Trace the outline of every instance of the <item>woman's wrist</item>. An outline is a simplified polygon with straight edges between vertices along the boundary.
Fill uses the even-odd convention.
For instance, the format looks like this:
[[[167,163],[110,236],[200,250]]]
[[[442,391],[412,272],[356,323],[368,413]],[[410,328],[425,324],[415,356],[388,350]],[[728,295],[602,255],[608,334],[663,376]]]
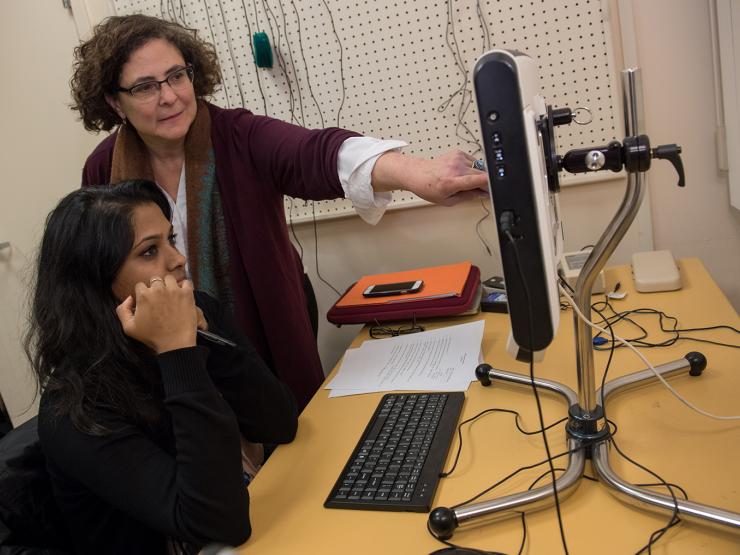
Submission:
[[[197,345],[189,348],[182,348],[161,353],[157,357],[158,364],[161,372],[166,397],[185,391],[199,390],[214,387],[207,368],[207,361],[209,357],[209,348]]]
[[[167,340],[159,341],[151,346],[158,355],[171,351],[193,347],[197,345],[196,334],[194,331],[192,334],[188,334],[181,337],[177,337],[167,338]]]
[[[384,153],[379,157],[374,166],[371,175],[371,186],[376,193],[397,190],[406,190],[412,192],[416,192],[412,177],[420,170],[419,163],[425,162],[417,158],[394,151],[390,151]]]

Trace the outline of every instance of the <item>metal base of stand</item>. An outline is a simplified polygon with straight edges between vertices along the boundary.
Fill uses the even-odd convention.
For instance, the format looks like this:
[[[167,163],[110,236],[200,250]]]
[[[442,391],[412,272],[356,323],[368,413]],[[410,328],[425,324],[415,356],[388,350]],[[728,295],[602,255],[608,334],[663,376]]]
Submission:
[[[703,504],[674,498],[632,484],[619,477],[610,466],[608,456],[608,435],[601,439],[584,439],[575,437],[569,422],[568,435],[568,448],[570,452],[566,471],[554,481],[561,501],[575,491],[583,474],[585,460],[590,453],[593,466],[600,480],[616,495],[638,505],[670,513],[677,509],[679,516],[703,523],[740,531],[740,514]],[[449,539],[456,529],[493,522],[548,507],[554,504],[553,485],[549,484],[535,489],[453,509],[437,508],[430,514],[429,523],[432,532],[441,539]],[[609,381],[604,385],[603,396],[604,403],[614,395],[658,380],[652,370],[643,370]],[[706,365],[704,357],[697,353],[690,353],[684,358],[656,367],[656,371],[665,378],[688,373],[694,376],[700,375]],[[479,373],[478,377],[483,385],[489,385],[496,381],[509,382],[531,387],[531,377],[490,368],[486,375]],[[536,387],[557,393],[564,397],[570,407],[578,407],[576,393],[566,385],[549,380],[535,379]],[[602,398],[600,389],[596,398]]]

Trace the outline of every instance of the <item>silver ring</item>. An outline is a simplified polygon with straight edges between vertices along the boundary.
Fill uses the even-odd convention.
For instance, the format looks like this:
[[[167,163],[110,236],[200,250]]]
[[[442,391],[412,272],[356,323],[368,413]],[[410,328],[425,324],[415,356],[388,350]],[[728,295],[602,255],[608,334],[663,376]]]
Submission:
[[[593,120],[593,115],[590,109],[586,107],[576,107],[572,112],[573,118],[573,122],[579,125],[586,125],[590,124]],[[577,114],[582,112],[588,114],[588,120],[579,120]]]
[[[479,159],[474,161],[472,165],[472,169],[475,169],[480,171],[484,171],[485,169],[485,164],[483,160]]]
[[[159,277],[152,277],[149,281],[149,285],[150,287],[153,283],[158,281],[165,285],[165,282],[163,278]]]

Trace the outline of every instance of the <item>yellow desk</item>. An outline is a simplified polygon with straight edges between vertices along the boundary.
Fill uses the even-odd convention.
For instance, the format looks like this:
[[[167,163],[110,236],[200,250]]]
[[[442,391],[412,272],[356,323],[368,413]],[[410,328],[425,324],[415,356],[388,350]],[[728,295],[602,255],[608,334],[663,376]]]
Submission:
[[[444,547],[426,531],[427,514],[327,509],[322,505],[383,394],[375,394],[329,399],[327,390],[320,390],[300,417],[296,441],[278,448],[250,486],[253,536],[238,552],[264,554],[425,554]],[[692,500],[740,512],[740,422],[710,420],[686,408],[658,383],[614,397],[606,407],[608,417],[619,425],[616,440],[623,451],[664,478],[685,488]],[[582,480],[576,491],[561,504],[569,553],[633,554],[646,543],[651,533],[667,523],[669,515],[624,504],[599,483]],[[455,474],[440,481],[433,506],[451,506],[479,492],[517,468],[545,458],[541,436],[524,436],[515,429],[512,416],[498,413],[485,416],[463,430],[464,448]],[[649,306],[679,317],[679,328],[727,324],[740,328],[740,319],[698,259],[686,259],[678,262],[685,285],[681,291],[645,294],[635,292],[628,266],[606,270],[607,288],[619,281],[627,299],[612,302],[617,310]],[[675,346],[642,351],[655,366],[681,357],[691,350],[705,353],[709,364],[702,377],[679,376],[670,381],[683,396],[707,411],[726,415],[740,413],[740,354],[737,349],[681,340]],[[740,534],[682,521],[652,547],[655,554],[740,554]],[[538,428],[536,408],[531,389],[512,385],[485,388],[476,382],[468,389],[462,419],[492,406],[518,410],[529,430]],[[536,376],[561,381],[577,391],[571,311],[561,313],[560,329],[543,362],[535,364]],[[473,317],[435,321],[429,327],[486,319],[483,347],[484,360],[497,368],[528,374],[528,365],[513,361],[504,350],[509,327],[506,315],[486,313]],[[519,518],[458,530],[451,541],[467,546],[516,554],[523,534]],[[553,506],[527,515],[527,554],[563,553]],[[643,363],[627,349],[617,349],[608,376],[615,377],[643,369]],[[485,498],[521,491],[546,470],[547,466],[521,473]],[[622,460],[611,450],[612,467],[623,477],[638,484],[655,480]],[[553,394],[541,393],[546,424],[568,415],[564,403]],[[727,330],[686,334],[738,345],[738,335]],[[547,433],[553,454],[566,449],[563,425]],[[608,352],[595,352],[596,379],[600,382]],[[368,337],[364,331],[351,346],[357,346]],[[457,446],[454,442],[448,460],[447,469]],[[652,328],[651,340],[660,337]],[[593,475],[587,462],[586,473]]]

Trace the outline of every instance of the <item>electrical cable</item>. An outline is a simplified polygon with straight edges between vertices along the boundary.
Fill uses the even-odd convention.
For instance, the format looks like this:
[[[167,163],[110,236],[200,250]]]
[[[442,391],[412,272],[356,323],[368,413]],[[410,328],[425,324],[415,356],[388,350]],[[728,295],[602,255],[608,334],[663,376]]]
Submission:
[[[695,341],[733,348],[740,348],[740,345],[726,343],[695,337],[681,335],[682,332],[692,332],[725,329],[740,334],[740,330],[728,325],[719,325],[691,328],[678,328],[678,319],[659,310],[651,308],[641,308],[619,312],[614,309],[607,296],[605,300],[596,302],[591,306],[594,308],[602,304],[604,305],[603,309],[609,309],[614,314],[608,318],[612,325],[622,321],[628,322],[636,327],[641,331],[641,335],[637,337],[626,339],[626,341],[634,345],[646,348],[652,348],[670,346],[682,340]],[[649,335],[646,329],[628,316],[633,314],[646,315],[658,315],[660,328],[664,333],[675,334],[672,338],[656,343],[644,341]],[[607,350],[609,346],[595,346],[595,350]],[[674,326],[668,328],[665,324],[666,319],[672,321]],[[622,348],[621,344],[616,348]],[[596,337],[603,335],[599,333]]]
[[[431,529],[428,520],[427,522],[427,529],[430,534],[439,542],[452,548],[458,550],[468,551],[472,553],[476,553],[482,555],[507,555],[501,552],[495,551],[488,551],[476,548],[471,547],[467,547],[461,546],[435,536]]]
[[[573,294],[575,294],[575,291],[567,281],[564,276],[564,274],[562,268],[558,269],[558,274],[559,282],[569,290]]]
[[[613,334],[614,338],[634,352],[653,373],[660,382],[680,401],[688,407],[701,414],[710,418],[721,420],[740,420],[740,415],[731,415],[727,416],[719,415],[715,415],[696,406],[680,395],[656,370],[643,354],[639,352],[636,348],[618,335]],[[608,332],[585,317],[569,294],[565,290],[561,285],[560,292],[565,296],[580,319],[594,329],[606,334]]]
[[[472,422],[485,415],[495,412],[509,413],[515,415],[515,424],[519,432],[526,435],[534,435],[542,433],[542,430],[528,431],[524,430],[520,425],[520,414],[515,410],[499,408],[490,408],[484,410],[460,423],[457,428],[458,442],[458,446],[456,454],[454,458],[452,466],[449,471],[440,472],[440,478],[448,477],[453,473],[459,461],[463,442],[461,430],[463,425]],[[545,427],[545,431],[563,422],[567,421],[567,416]]]
[[[673,500],[673,510],[669,522],[663,527],[653,532],[649,539],[648,544],[638,551],[638,555],[647,548],[649,554],[651,551],[651,547],[668,529],[680,522],[677,516],[678,512],[678,502],[671,485],[656,473],[641,465],[625,455],[618,446],[612,434],[609,438],[612,444],[620,455],[627,460],[650,474],[659,480],[661,484],[667,488]],[[608,328],[612,339],[612,347],[609,354],[601,380],[600,395],[600,403],[604,420],[608,423],[611,422],[607,419],[604,395],[604,391],[606,380],[614,354],[614,342],[615,334],[611,324],[598,309],[593,309],[601,316]],[[683,488],[679,488],[688,500],[688,496]]]
[[[522,555],[525,545],[526,545],[527,533],[526,517],[524,512],[521,513],[522,533],[522,539],[517,555]]]
[[[222,20],[224,31],[226,35],[227,46],[229,53],[232,66],[234,71],[241,102],[241,107],[245,108],[245,99],[239,74],[239,70],[237,65],[237,61],[234,55],[230,34],[223,9],[221,0],[217,0],[218,5]]]
[[[532,388],[535,398],[545,450],[547,454],[552,478],[552,486],[561,539],[565,554],[569,554],[563,525],[555,473],[544,424],[544,420],[537,387],[534,376],[533,321],[532,299],[524,274],[515,239],[510,230],[510,226],[502,221],[501,226],[512,248],[520,280],[526,300],[529,314],[528,323],[528,345],[530,353],[529,367],[530,377]]]
[[[313,92],[310,80],[310,72],[306,60],[303,46],[300,19],[294,0],[291,0],[291,4],[296,15],[297,27],[299,43],[299,49],[306,72],[306,81],[309,91],[309,93],[318,111],[320,122],[320,127],[324,128],[325,126],[323,114],[320,106]]]
[[[608,436],[605,441],[611,441],[620,455],[630,462],[656,478],[660,482],[654,483],[635,484],[641,487],[649,487],[662,486],[668,489],[674,501],[674,510],[668,523],[663,527],[653,532],[647,544],[639,550],[638,554],[646,550],[650,553],[652,545],[660,539],[668,529],[681,522],[677,515],[678,511],[678,503],[673,489],[680,491],[684,498],[688,499],[688,495],[684,489],[677,485],[666,481],[653,471],[631,459],[619,448],[614,439],[617,428],[615,423],[606,419],[606,412],[603,395],[606,380],[613,356],[614,351],[612,347],[601,381],[601,405],[604,412],[604,417],[610,428]],[[553,477],[553,485],[555,478],[554,471],[563,471],[563,469],[554,467],[552,461],[571,452],[577,451],[580,447],[551,457],[548,452],[548,458],[536,464],[521,467],[475,496],[461,503],[454,505],[453,509],[472,502],[489,492],[520,472],[547,463],[552,467],[534,480],[528,489],[532,488],[535,484],[550,473]],[[542,433],[568,419],[565,418],[533,432],[528,432],[519,425],[520,413],[507,409],[494,409],[485,410],[462,422],[458,426],[459,446],[452,467],[449,471],[441,473],[440,477],[449,476],[456,468],[462,447],[462,439],[461,430],[462,426],[492,412],[507,412],[515,415],[515,423],[520,432],[527,434]],[[602,318],[609,329],[609,333],[613,338],[617,338],[609,321],[602,313],[595,309]],[[526,538],[526,522],[524,513],[521,513],[524,532],[519,554],[523,549]],[[478,553],[489,553],[485,551],[467,547],[463,548]],[[584,478],[594,481],[599,481],[595,478],[584,474]],[[460,547],[438,539],[442,542],[453,547]],[[510,241],[514,238],[507,232]]]
[[[293,0],[290,1],[296,16],[299,44],[299,48],[306,72],[306,81],[309,89],[309,93],[318,111],[321,124],[321,128],[325,128],[325,122],[322,110],[313,92],[310,80],[310,72],[307,64],[303,47],[301,28],[300,16]],[[341,293],[328,281],[322,276],[319,270],[318,249],[318,237],[317,224],[315,212],[315,201],[311,200],[313,230],[315,239],[315,257],[316,273],[320,280],[328,286],[340,297]],[[333,20],[330,11],[329,15],[333,26]],[[342,86],[344,92],[344,81],[342,77]],[[300,88],[299,90],[299,99],[300,97]]]
[[[322,0],[323,3],[328,13],[332,29],[339,47],[340,77],[342,88],[342,98],[337,112],[336,123],[337,127],[340,127],[341,112],[345,102],[346,96],[346,88],[344,75],[343,58],[343,49],[341,41],[337,31],[332,13],[326,1],[327,0]]]
[[[492,256],[492,252],[487,242],[480,231],[480,225],[490,217],[490,212],[486,206],[484,199],[481,198],[480,201],[482,207],[486,214],[478,220],[475,226],[475,230],[477,235],[479,239],[483,245],[489,256]]]
[[[179,17],[183,24],[187,26],[187,21],[185,16],[185,12],[182,0],[179,0],[178,5],[179,3]]]
[[[483,150],[476,134],[475,135],[463,121],[472,100],[472,94],[467,88],[469,78],[462,55],[459,49],[455,31],[454,18],[452,7],[452,0],[446,0],[447,16],[445,35],[445,40],[448,48],[452,54],[455,64],[463,77],[463,81],[460,87],[444,102],[437,108],[438,112],[444,112],[449,106],[452,101],[458,94],[462,94],[462,98],[458,107],[455,134],[458,138],[471,145],[475,145],[476,149],[473,155]],[[470,138],[465,137],[459,133],[460,126],[464,129]],[[450,41],[450,35],[452,38],[452,44]]]
[[[682,521],[678,516],[678,502],[672,486],[666,482],[663,478],[653,471],[635,461],[625,454],[619,447],[614,438],[611,438],[611,443],[620,455],[625,459],[634,465],[653,476],[663,485],[667,488],[674,504],[670,519],[666,525],[652,533],[647,544],[636,552],[638,554],[646,550],[650,553],[652,545],[670,528]]]
[[[321,275],[319,270],[318,255],[318,237],[316,220],[315,211],[315,204],[312,200],[312,209],[313,225],[315,244],[314,242],[315,250],[315,261],[316,273],[320,280],[328,286],[336,293],[338,297],[341,297],[341,293],[330,283]]]
[[[299,38],[299,48],[306,72],[306,81],[309,88],[309,93],[317,108],[322,128],[325,126],[323,113],[311,87],[309,69],[306,61],[303,47],[300,16],[293,0],[291,0],[291,4],[296,17],[298,38]],[[320,280],[328,286],[340,297],[341,294],[331,283],[322,276],[319,269],[318,250],[318,234],[316,217],[315,212],[315,201],[311,201],[312,216],[312,220],[315,242],[315,257],[316,273]],[[298,96],[301,112],[301,117],[302,123],[305,127],[302,98],[302,93],[300,87],[300,79],[298,78],[295,66],[292,62],[292,54],[290,55],[298,91]],[[290,224],[294,239],[298,242],[301,253],[301,258],[303,261],[303,250],[297,238],[293,224],[292,215],[289,211],[289,216]],[[342,89],[344,98],[346,91],[343,74],[342,63],[340,59],[340,69],[342,73]],[[286,24],[285,13],[282,3],[278,2],[281,12],[284,24]],[[286,67],[285,74],[292,94],[292,87],[290,83],[289,74]],[[286,26],[285,36],[288,43],[288,51],[291,52],[291,49]],[[255,17],[257,17],[257,11],[256,0],[253,0],[255,11]],[[333,17],[329,10],[329,16],[334,29]],[[340,45],[340,53],[341,51],[341,43],[337,34],[337,40]],[[267,23],[271,25],[269,17]],[[337,118],[341,117],[338,111]],[[262,89],[260,85],[260,91],[262,94]],[[244,7],[244,0],[241,1]],[[277,21],[273,14],[275,20],[277,26]],[[291,198],[291,208],[293,202]]]
[[[261,97],[263,101],[264,115],[268,116],[267,101],[261,83],[259,71],[257,64],[256,54],[251,46],[252,36],[253,36],[247,8],[244,0],[241,1],[250,42],[250,50],[253,59],[257,85]],[[257,27],[259,33],[259,24],[256,3],[255,6],[255,17],[257,20]]]
[[[182,0],[178,2],[180,8],[176,8],[174,0],[168,0],[168,15],[171,9],[172,16],[170,16],[173,21],[182,25],[186,27],[189,27],[184,17],[184,9],[182,4]]]
[[[462,94],[461,102],[458,106],[457,117],[457,122],[455,130],[455,135],[462,140],[469,144],[475,144],[476,148],[475,153],[483,151],[476,135],[472,133],[462,119],[466,114],[470,103],[466,103],[466,97],[469,92],[467,86],[469,79],[465,65],[458,47],[454,24],[454,17],[452,11],[452,0],[447,0],[447,17],[445,35],[446,45],[452,54],[456,66],[464,78],[460,87],[441,105],[436,109],[440,112],[446,111],[452,101],[458,94]],[[459,134],[459,129],[461,125],[472,139],[471,140]],[[450,41],[450,34],[452,37],[452,44]]]
[[[284,76],[288,87],[290,120],[293,123],[298,121],[295,115],[295,97],[293,93],[293,88],[286,63],[281,48],[281,32],[279,23],[274,13],[266,0],[262,0],[263,8],[267,15],[268,24],[270,28],[270,33],[276,37],[275,52],[278,65]],[[275,23],[275,29],[272,23],[273,19]]]
[[[677,484],[671,482],[663,481],[665,482],[641,483],[635,484],[636,486],[643,487],[656,487],[661,486],[665,487],[666,485],[670,487],[680,491],[685,501],[689,499],[688,495],[684,488]]]
[[[299,43],[299,48],[306,72],[306,79],[310,95],[316,105],[321,123],[322,129],[325,125],[321,107],[316,99],[311,86],[309,70],[306,61],[302,42],[302,38],[300,16],[293,0],[291,0],[291,5],[296,16],[297,28]],[[315,241],[315,257],[316,273],[320,280],[328,286],[340,297],[341,293],[321,275],[319,268],[318,253],[318,235],[316,218],[315,213],[315,202],[311,200],[312,214],[312,219]],[[298,89],[302,120],[304,119],[302,97],[298,76],[294,64],[293,69],[296,76],[296,84]],[[285,23],[285,15],[282,4],[279,1],[279,5]],[[292,62],[292,53],[291,55],[291,64]],[[302,124],[305,125],[305,119]],[[295,232],[293,228],[294,238]]]
[[[174,4],[174,0],[167,0],[167,8],[168,18],[172,21],[182,24],[178,17],[177,11]]]
[[[208,29],[211,36],[213,48],[217,50],[217,45],[214,34],[207,1],[203,0],[204,9],[203,10],[206,16]],[[228,109],[231,109],[231,104],[228,91],[228,86],[225,74],[221,68],[220,70],[222,82],[224,83],[224,96]]]
[[[506,476],[472,497],[450,507],[451,509],[455,509],[473,502],[477,500],[484,495],[488,493],[523,471],[528,470],[550,463],[559,458],[579,451],[583,447],[577,447],[559,453],[548,458],[543,459],[538,462],[532,464],[519,467]]]
[[[258,12],[256,0],[252,0],[255,16],[255,24],[257,29],[257,33],[261,33],[259,22]]]
[[[296,233],[292,216],[292,212],[293,208],[294,200],[292,197],[288,197],[289,201],[289,208],[288,212],[289,216],[289,226],[291,230],[292,235],[299,248],[300,252],[300,259],[303,263],[304,251],[301,243],[298,238]]]
[[[298,94],[298,101],[300,112],[300,124],[305,127],[305,117],[302,99],[302,92],[300,86],[300,81],[293,61],[292,48],[287,27],[287,22],[282,2],[278,0],[278,6],[280,9],[282,19],[285,38],[287,46],[288,56],[288,61],[286,65],[288,69],[292,68],[294,80]]]
[[[485,52],[491,49],[490,34],[487,23],[485,20],[483,12],[480,4],[480,0],[476,0],[476,12],[483,31],[483,43],[482,48]]]
[[[541,480],[547,476],[549,473],[550,475],[550,470],[547,470],[535,479],[530,485],[527,489],[530,490]],[[564,472],[567,470],[564,468],[555,467],[557,468],[553,469],[557,472]]]
[[[492,485],[470,498],[460,503],[453,505],[450,509],[455,509],[473,502],[504,483],[524,470],[529,470],[548,463],[552,464],[552,461],[559,458],[579,451],[583,447],[578,447],[557,454],[553,456],[533,464],[520,467]],[[436,537],[427,523],[427,529],[432,536],[438,541],[455,548],[461,547]],[[524,519],[524,513],[522,513],[523,535],[522,546],[526,537],[526,523]],[[467,549],[476,552],[488,554],[489,553],[499,553],[497,552],[490,552],[474,548],[465,547],[461,549]],[[522,547],[520,547],[519,553],[521,553]]]

